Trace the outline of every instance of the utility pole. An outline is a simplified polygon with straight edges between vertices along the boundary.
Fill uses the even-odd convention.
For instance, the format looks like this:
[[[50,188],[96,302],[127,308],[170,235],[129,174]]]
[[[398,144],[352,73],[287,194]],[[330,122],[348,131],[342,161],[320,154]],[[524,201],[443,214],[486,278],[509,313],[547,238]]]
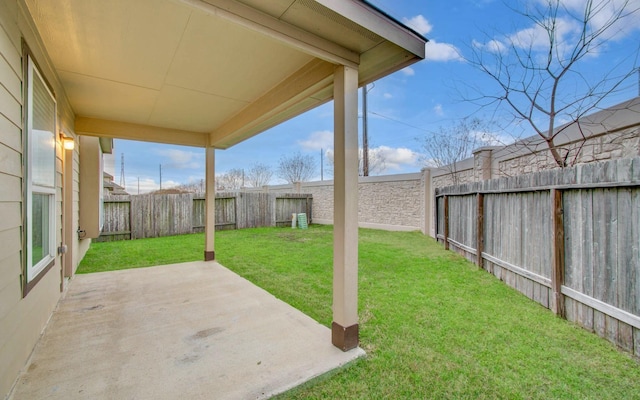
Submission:
[[[137,181],[137,193],[139,196],[140,192],[140,179],[138,176]]]
[[[159,189],[162,190],[162,166],[160,163],[159,168],[159,179],[160,177],[159,184]]]
[[[362,142],[363,162],[363,176],[369,176],[368,138],[367,100],[367,84],[362,89],[362,103],[363,125],[363,130],[362,128],[363,136]]]
[[[127,187],[126,186],[125,177],[125,168],[124,153],[121,153],[121,172],[119,185],[123,188]]]

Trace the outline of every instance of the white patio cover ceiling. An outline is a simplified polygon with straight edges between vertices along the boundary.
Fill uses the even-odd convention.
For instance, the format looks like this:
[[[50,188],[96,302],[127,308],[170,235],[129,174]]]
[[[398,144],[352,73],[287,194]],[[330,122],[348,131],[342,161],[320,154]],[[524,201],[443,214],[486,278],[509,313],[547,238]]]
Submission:
[[[76,132],[81,134],[207,147],[226,148],[332,99],[334,67],[339,64],[359,68],[359,84],[363,85],[424,58],[425,39],[363,1],[352,0],[25,0],[76,116]]]

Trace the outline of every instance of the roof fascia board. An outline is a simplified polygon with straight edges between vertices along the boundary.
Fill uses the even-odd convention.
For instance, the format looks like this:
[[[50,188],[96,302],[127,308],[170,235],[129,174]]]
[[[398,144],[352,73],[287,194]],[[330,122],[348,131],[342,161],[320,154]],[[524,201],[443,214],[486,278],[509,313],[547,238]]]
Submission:
[[[188,131],[166,128],[116,121],[94,118],[78,116],[75,120],[75,132],[80,135],[88,136],[113,138],[131,140],[200,147],[206,147],[207,143],[207,134],[198,132]]]
[[[246,138],[246,132],[252,132],[255,127],[283,112],[301,100],[309,97],[328,86],[332,85],[335,66],[325,61],[316,59],[308,63],[271,90],[249,105],[210,134],[210,146],[219,147],[221,142],[225,143],[227,147]],[[237,137],[237,140],[228,140],[232,137]]]
[[[393,43],[411,52],[420,58],[425,59],[425,45],[427,40],[393,19],[385,15],[361,0],[315,0],[320,4],[349,19],[363,27]]]
[[[102,152],[108,154],[112,154],[113,148],[113,138],[104,137],[100,137],[99,140],[100,146],[102,150]]]
[[[252,137],[306,112],[319,106],[327,102],[329,100],[319,100],[311,97],[305,102],[298,102],[280,114],[264,119],[260,122],[248,128],[238,132],[235,136],[225,138],[214,142],[212,146],[218,149],[226,149],[242,141]]]
[[[399,52],[394,52],[389,48],[397,46],[390,42],[384,42],[362,54],[362,66],[359,72],[359,84],[362,85],[369,83],[389,74],[395,72],[420,60],[418,56],[407,50]],[[392,56],[383,58],[384,54],[392,54]]]
[[[357,68],[360,62],[360,57],[358,53],[343,47],[331,41],[327,40],[282,21],[243,4],[230,0],[180,0],[181,2],[205,12],[231,21],[254,31],[268,36],[283,42],[297,49],[313,56],[332,63]]]

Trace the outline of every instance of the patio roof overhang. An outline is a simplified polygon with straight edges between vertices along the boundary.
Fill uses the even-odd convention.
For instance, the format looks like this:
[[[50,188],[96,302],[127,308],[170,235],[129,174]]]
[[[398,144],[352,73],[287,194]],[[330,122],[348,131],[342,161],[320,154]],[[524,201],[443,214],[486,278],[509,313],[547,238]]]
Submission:
[[[215,260],[215,149],[227,148],[334,98],[334,235],[332,344],[345,351],[358,347],[358,190],[358,111],[357,88],[424,58],[426,39],[364,1],[358,0],[41,0],[24,0],[38,30],[74,114],[75,134],[204,147],[206,151],[205,241],[204,260]]]
[[[361,0],[135,0],[25,0],[75,114],[75,131],[79,134],[203,147],[227,148],[332,99],[335,68],[340,65],[357,69],[359,87],[424,58],[426,39]]]

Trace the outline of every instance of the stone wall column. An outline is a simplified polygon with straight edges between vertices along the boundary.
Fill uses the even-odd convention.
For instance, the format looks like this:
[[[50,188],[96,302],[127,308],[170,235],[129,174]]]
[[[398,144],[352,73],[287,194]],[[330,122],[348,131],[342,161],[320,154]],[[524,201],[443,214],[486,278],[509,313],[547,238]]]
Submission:
[[[495,147],[481,147],[473,152],[474,160],[474,181],[481,181],[488,180],[493,178],[492,169],[492,152]]]
[[[431,175],[431,170],[424,168],[422,172],[424,204],[423,213],[423,224],[422,233],[435,238],[435,234],[433,224],[434,212],[434,190]]]

